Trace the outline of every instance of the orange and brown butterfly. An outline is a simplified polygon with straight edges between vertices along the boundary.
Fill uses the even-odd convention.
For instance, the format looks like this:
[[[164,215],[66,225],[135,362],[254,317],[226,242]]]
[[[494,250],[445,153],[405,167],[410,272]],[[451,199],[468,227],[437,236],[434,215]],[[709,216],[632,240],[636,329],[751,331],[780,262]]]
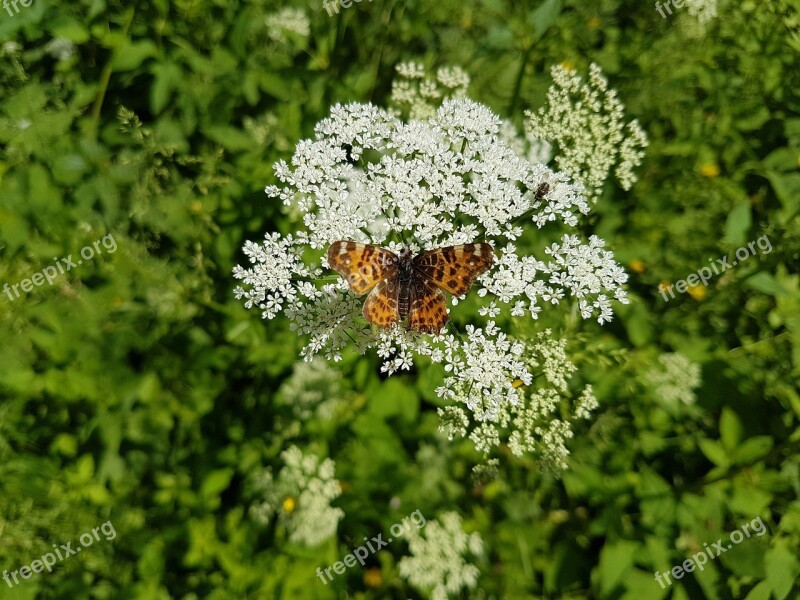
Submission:
[[[495,257],[491,244],[475,243],[443,247],[422,252],[413,257],[407,247],[398,255],[384,248],[352,241],[336,241],[327,249],[328,264],[346,279],[353,293],[360,296],[372,290],[364,304],[362,313],[368,322],[383,327],[388,327],[407,318],[407,326],[409,330],[432,334],[439,333],[448,320],[446,300],[443,290],[456,296],[463,296],[468,292],[475,280],[492,266]]]

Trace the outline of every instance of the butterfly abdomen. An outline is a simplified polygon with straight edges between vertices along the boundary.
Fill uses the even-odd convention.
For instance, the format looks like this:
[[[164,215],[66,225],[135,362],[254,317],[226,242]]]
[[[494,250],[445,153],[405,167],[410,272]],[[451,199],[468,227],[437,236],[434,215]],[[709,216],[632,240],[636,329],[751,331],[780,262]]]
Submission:
[[[397,277],[399,286],[398,303],[399,320],[405,319],[409,314],[411,307],[411,291],[414,275],[413,267],[410,257],[403,257],[398,264],[398,270]]]

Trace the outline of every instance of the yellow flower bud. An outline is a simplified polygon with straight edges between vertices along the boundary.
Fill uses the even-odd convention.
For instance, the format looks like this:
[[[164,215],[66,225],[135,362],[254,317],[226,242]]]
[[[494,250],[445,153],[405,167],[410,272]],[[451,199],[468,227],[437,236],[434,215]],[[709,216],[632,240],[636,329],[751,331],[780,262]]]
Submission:
[[[371,568],[364,571],[363,579],[365,586],[375,588],[379,587],[383,584],[381,569],[379,568]]]
[[[706,287],[702,285],[689,285],[687,291],[688,294],[694,299],[699,301],[704,299],[707,294]]]
[[[646,267],[644,262],[638,259],[634,259],[629,262],[629,266],[631,270],[637,273],[641,273],[645,271]]]

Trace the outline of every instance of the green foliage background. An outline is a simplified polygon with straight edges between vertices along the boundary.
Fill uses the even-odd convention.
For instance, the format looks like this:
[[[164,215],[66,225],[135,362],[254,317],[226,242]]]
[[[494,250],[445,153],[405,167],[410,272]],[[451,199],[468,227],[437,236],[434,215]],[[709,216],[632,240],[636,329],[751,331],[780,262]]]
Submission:
[[[429,519],[453,509],[487,542],[476,598],[798,598],[800,530],[800,281],[800,4],[795,0],[720,2],[720,15],[701,29],[683,8],[663,20],[650,3],[619,0],[519,2],[512,0],[380,0],[359,3],[330,18],[319,2],[159,0],[144,2],[36,0],[13,17],[0,8],[0,40],[20,43],[21,53],[0,52],[0,283],[16,283],[111,232],[118,247],[18,299],[0,298],[0,568],[13,570],[109,519],[118,536],[11,590],[0,582],[2,598],[420,598],[398,575],[396,564],[407,548],[396,543],[371,560],[372,578],[356,567],[325,588],[314,571],[339,559],[366,535],[376,535],[417,508]],[[287,409],[276,404],[276,390],[291,371],[300,343],[283,320],[264,322],[233,298],[232,265],[243,262],[242,243],[292,226],[262,189],[274,181],[271,164],[286,157],[335,102],[370,101],[385,105],[398,61],[462,65],[473,77],[469,95],[521,124],[523,111],[542,105],[551,65],[565,62],[583,73],[596,61],[651,139],[639,181],[629,193],[609,185],[583,232],[600,234],[630,271],[631,305],[619,307],[611,326],[567,323],[566,313],[532,325],[571,335],[570,351],[602,404],[596,418],[573,439],[571,467],[560,479],[542,474],[536,463],[502,455],[499,476],[487,484],[473,482],[469,471],[480,459],[467,443],[449,443],[439,436],[430,376],[422,370],[384,381],[375,355],[349,356],[340,364],[351,403],[329,423],[304,423],[299,433],[286,433]],[[275,529],[256,529],[247,516],[249,475],[268,466],[280,467],[279,452],[291,442],[335,460],[344,491],[337,503],[346,512],[336,538],[315,549],[293,547]],[[679,351],[703,366],[696,406],[670,410],[647,383],[659,353]],[[661,281],[675,281],[764,234],[774,248],[711,281],[703,297],[685,294],[665,303],[656,290]],[[653,577],[760,515],[768,529],[663,591]],[[290,5],[307,9],[312,35],[278,44],[265,37],[264,15]],[[244,124],[269,110],[279,118],[269,137],[258,142]],[[44,48],[54,38],[70,39],[77,52],[57,62]]]

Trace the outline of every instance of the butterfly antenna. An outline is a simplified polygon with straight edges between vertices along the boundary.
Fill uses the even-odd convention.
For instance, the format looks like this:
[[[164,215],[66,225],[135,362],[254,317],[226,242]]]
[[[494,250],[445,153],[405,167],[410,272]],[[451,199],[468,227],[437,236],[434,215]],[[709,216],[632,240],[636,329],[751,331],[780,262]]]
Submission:
[[[342,330],[353,343],[358,347],[358,342],[352,337],[347,329],[344,329]]]

